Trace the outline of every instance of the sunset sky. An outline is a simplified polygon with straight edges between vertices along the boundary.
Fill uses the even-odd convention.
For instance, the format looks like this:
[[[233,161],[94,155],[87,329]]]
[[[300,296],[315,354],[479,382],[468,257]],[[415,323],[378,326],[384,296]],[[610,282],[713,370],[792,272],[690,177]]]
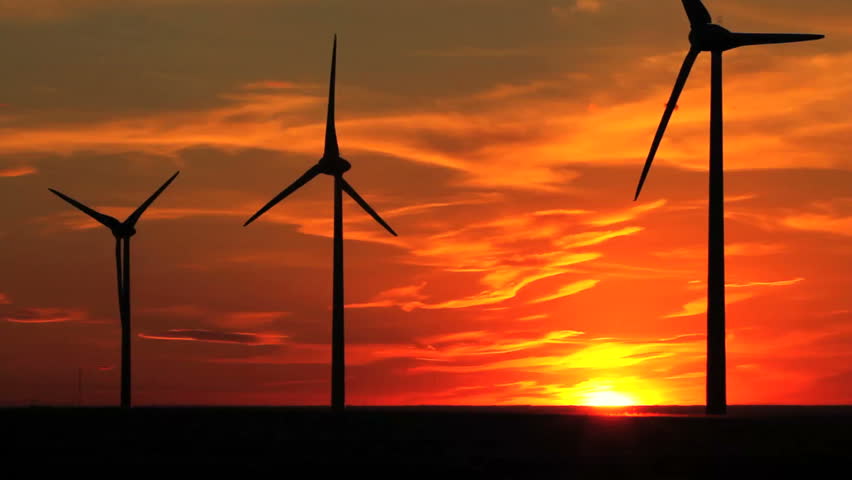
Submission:
[[[401,236],[392,238],[349,199],[345,200],[347,391],[349,404],[587,404],[620,401],[643,404],[704,404],[709,55],[699,57],[639,202],[632,201],[641,168],[688,44],[688,22],[678,0],[0,0],[0,293],[0,404],[67,404],[76,401],[78,369],[82,369],[86,404],[118,403],[120,337],[111,233],[47,192],[50,186],[122,220],[177,169],[182,173],[139,222],[133,242],[134,404],[328,404],[330,380],[332,180],[322,175],[246,229],[242,222],[317,161],[322,151],[331,38],[339,34],[337,124],[342,154],[354,164],[346,178]],[[725,54],[728,399],[731,404],[852,404],[852,123],[852,4],[847,0],[706,0],[715,21],[735,31],[823,33],[827,39],[810,43],[744,48]]]

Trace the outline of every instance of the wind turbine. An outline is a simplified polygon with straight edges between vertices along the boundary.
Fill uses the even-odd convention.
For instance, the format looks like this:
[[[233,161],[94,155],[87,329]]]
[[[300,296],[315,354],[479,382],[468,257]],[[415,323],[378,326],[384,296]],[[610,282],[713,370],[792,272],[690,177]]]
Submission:
[[[821,39],[824,35],[808,34],[736,33],[712,23],[711,15],[700,0],[681,0],[691,25],[689,37],[691,47],[684,60],[643,169],[634,200],[638,199],[658,148],[696,58],[702,51],[708,51],[712,54],[710,148],[708,277],[707,304],[707,358],[706,413],[711,414],[725,414],[727,409],[726,393],[724,235],[723,130],[722,57],[725,51],[744,46],[799,42]]]
[[[130,296],[130,238],[136,234],[135,226],[143,213],[172,182],[180,172],[177,172],[170,178],[123,222],[113,217],[103,214],[60,192],[51,188],[50,191],[110,229],[115,239],[115,253],[119,306],[121,322],[121,387],[120,406],[128,409],[131,405],[131,319]]]
[[[344,316],[343,247],[342,196],[344,191],[353,199],[384,228],[393,235],[398,235],[343,177],[344,173],[351,169],[351,164],[340,155],[335,126],[335,94],[337,38],[335,34],[332,58],[324,152],[318,163],[310,168],[299,178],[270,201],[249,219],[243,226],[247,226],[285,198],[322,173],[334,177],[333,301],[332,324],[332,366],[331,399],[332,409],[336,412],[343,412],[345,405],[345,361]]]

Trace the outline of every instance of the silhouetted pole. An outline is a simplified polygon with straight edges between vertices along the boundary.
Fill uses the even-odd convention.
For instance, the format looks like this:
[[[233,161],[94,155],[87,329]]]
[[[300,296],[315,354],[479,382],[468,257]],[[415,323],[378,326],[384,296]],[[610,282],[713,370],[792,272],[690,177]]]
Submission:
[[[49,188],[51,192],[106,227],[110,229],[116,241],[115,251],[116,271],[121,329],[121,381],[120,402],[121,408],[129,408],[131,404],[131,343],[132,333],[131,329],[130,280],[130,237],[136,233],[135,225],[145,211],[172,182],[180,172],[176,172],[123,222],[113,217],[103,214],[56,190]]]
[[[344,326],[344,305],[343,248],[342,195],[342,174],[339,172],[334,175],[334,242],[333,265],[333,313],[332,336],[332,396],[331,400],[333,412],[342,413],[345,406],[345,357]]]
[[[708,250],[707,357],[706,414],[726,414],[726,409],[725,299],[724,213],[723,138],[723,96],[722,83],[723,79],[722,58],[722,51],[712,51],[711,109],[710,175],[709,188],[709,243]]]
[[[345,348],[344,309],[344,273],[342,196],[344,192],[349,196],[378,223],[394,236],[398,235],[342,176],[351,168],[350,162],[340,156],[334,119],[335,105],[336,67],[337,38],[335,34],[332,56],[324,153],[318,163],[309,169],[299,178],[266,204],[243,224],[248,226],[267,211],[320,174],[334,176],[333,276],[331,363],[331,402],[332,412],[343,413],[345,408]]]
[[[702,52],[711,52],[712,58],[711,87],[710,164],[708,223],[707,339],[706,413],[711,414],[725,414],[727,409],[726,393],[725,308],[724,198],[723,157],[723,52],[745,46],[803,42],[825,38],[820,34],[753,33],[732,32],[719,25],[713,24],[711,15],[701,0],[681,0],[691,27],[689,37],[690,49],[682,65],[644,166],[634,199],[638,199],[666,129],[697,57]]]
[[[131,405],[131,313],[130,298],[131,294],[130,287],[130,238],[125,236],[124,240],[123,277],[123,291],[124,303],[122,311],[122,348],[121,355],[122,359],[121,374],[121,408],[129,408]]]
[[[124,297],[123,276],[122,272],[123,268],[122,243],[122,238],[116,235],[115,253],[116,269],[117,282],[118,304],[121,324],[123,327],[124,321]]]

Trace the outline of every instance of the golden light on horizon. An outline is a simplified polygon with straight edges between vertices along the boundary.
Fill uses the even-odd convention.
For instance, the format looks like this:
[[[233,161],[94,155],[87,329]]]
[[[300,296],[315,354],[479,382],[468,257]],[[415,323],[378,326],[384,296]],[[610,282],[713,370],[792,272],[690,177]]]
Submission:
[[[612,391],[599,391],[587,394],[583,406],[606,407],[614,407],[631,406],[636,405],[637,402],[630,396],[623,393]]]
[[[607,377],[605,378],[596,378],[585,381],[561,395],[563,404],[596,407],[621,407],[643,405],[658,405],[677,400],[672,398],[667,398],[660,386],[655,383],[635,377]]]

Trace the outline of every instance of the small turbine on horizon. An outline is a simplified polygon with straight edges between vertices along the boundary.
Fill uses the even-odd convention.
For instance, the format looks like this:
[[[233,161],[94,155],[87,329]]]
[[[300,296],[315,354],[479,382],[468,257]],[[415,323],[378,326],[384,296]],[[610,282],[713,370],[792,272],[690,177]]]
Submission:
[[[333,47],[324,152],[317,164],[310,168],[299,178],[265,205],[243,225],[248,226],[267,211],[320,174],[325,174],[334,177],[333,303],[332,326],[332,364],[331,403],[334,411],[343,412],[345,405],[345,361],[344,316],[343,249],[342,195],[344,191],[384,228],[393,235],[398,235],[343,177],[344,173],[351,169],[351,164],[340,155],[335,125],[335,93],[337,37],[335,34]]]
[[[177,172],[170,178],[123,222],[113,217],[101,213],[50,187],[50,191],[111,230],[115,238],[115,253],[119,306],[121,322],[121,383],[120,406],[128,409],[131,405],[131,319],[130,296],[130,237],[136,234],[135,226],[144,212],[154,201],[172,182],[181,172]]]
[[[691,47],[684,61],[654,139],[640,178],[634,200],[638,199],[670,119],[696,59],[701,52],[708,51],[712,53],[711,94],[709,220],[707,317],[708,330],[707,339],[707,364],[706,409],[708,414],[726,414],[725,298],[723,139],[722,55],[724,51],[745,46],[799,42],[821,39],[824,35],[808,34],[734,33],[712,22],[712,18],[701,0],[681,0],[691,25],[689,37]]]

